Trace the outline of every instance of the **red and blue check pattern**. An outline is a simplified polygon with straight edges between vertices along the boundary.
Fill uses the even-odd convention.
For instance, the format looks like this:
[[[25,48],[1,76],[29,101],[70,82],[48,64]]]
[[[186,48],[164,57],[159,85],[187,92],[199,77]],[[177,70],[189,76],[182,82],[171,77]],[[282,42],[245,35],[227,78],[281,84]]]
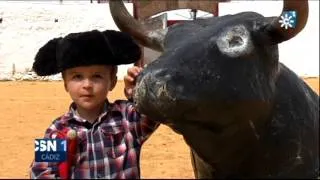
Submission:
[[[104,178],[110,179],[111,178],[121,179],[126,178],[140,178],[140,166],[139,166],[141,146],[155,130],[160,124],[150,120],[145,116],[136,111],[132,102],[123,100],[118,100],[113,103],[106,102],[104,111],[95,122],[92,124],[76,115],[76,107],[73,102],[70,106],[70,111],[53,121],[52,125],[46,130],[45,138],[49,138],[53,132],[62,130],[67,127],[77,130],[78,145],[76,156],[76,162],[72,169],[71,178],[79,179]],[[30,172],[31,178],[59,178],[58,167],[58,163],[36,162],[32,161]]]

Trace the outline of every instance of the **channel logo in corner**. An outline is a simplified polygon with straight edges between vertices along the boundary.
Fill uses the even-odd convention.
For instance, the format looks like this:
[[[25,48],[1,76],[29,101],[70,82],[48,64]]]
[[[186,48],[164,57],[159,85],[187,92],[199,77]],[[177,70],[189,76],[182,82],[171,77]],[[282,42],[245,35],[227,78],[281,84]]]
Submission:
[[[67,158],[67,142],[66,140],[58,139],[35,139],[35,161],[38,162],[61,162],[66,160]]]
[[[297,19],[297,15],[296,11],[284,11],[281,16],[281,20],[280,18],[279,23],[282,25],[280,26],[286,29],[290,28],[294,28],[296,27]]]

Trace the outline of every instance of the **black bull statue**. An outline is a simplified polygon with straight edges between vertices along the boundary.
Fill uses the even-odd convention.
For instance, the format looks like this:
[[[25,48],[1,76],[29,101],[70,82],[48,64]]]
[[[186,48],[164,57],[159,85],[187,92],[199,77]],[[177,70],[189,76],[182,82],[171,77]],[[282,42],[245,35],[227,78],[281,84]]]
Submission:
[[[166,119],[160,122],[169,126],[176,132],[182,135],[191,150],[191,158],[196,178],[313,178],[319,176],[319,96],[301,79],[292,71],[278,61],[278,44],[295,36],[304,28],[308,18],[308,0],[290,0],[284,1],[283,11],[294,10],[297,14],[297,24],[295,28],[286,29],[281,27],[279,21],[281,17],[266,17],[254,12],[245,12],[236,14],[197,20],[171,26],[163,31],[148,31],[146,27],[130,15],[121,0],[110,1],[110,9],[114,20],[121,31],[128,32],[142,45],[162,52],[161,56],[149,64],[138,77],[134,95],[134,99],[139,110],[153,119]]]

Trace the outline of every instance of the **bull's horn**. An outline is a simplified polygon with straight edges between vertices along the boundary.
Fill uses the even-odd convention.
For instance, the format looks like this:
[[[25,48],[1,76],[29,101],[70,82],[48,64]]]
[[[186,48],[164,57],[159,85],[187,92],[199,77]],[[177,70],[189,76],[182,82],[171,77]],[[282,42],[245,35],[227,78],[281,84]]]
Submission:
[[[130,14],[127,10],[122,0],[110,0],[109,3],[110,11],[114,21],[119,29],[124,32],[126,32],[130,34],[136,41],[142,45],[150,48],[157,51],[163,51],[163,41],[165,34],[164,34],[160,31],[148,31],[144,26],[144,25],[130,15]]]
[[[282,42],[290,39],[297,35],[305,26],[307,22],[308,16],[308,0],[284,0],[283,4],[283,8],[282,12],[280,16],[274,19],[274,20],[271,24],[268,29],[277,44]],[[297,16],[295,17],[297,17],[296,21],[297,23],[295,28],[290,28],[286,29],[283,27],[281,27],[281,23],[279,21],[283,19],[281,17],[285,11],[295,11]]]

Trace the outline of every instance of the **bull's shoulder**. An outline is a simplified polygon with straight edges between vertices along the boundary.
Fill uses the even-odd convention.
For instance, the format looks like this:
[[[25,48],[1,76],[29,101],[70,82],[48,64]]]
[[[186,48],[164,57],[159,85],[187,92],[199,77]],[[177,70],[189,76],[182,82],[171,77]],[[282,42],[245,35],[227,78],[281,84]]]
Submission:
[[[277,121],[282,122],[286,124],[290,122],[291,125],[299,128],[301,124],[309,126],[312,125],[309,123],[314,123],[318,124],[319,120],[319,97],[309,86],[303,79],[299,77],[292,71],[284,65],[280,63],[280,70],[279,75],[276,81],[275,99],[273,116]]]
[[[266,125],[264,134],[261,138],[261,151],[263,151],[264,157],[269,156],[273,158],[263,160],[260,157],[260,162],[265,161],[263,164],[269,167],[271,172],[276,177],[287,177],[291,176],[296,177],[314,176],[314,174],[319,167],[317,160],[319,157],[319,104],[319,96],[300,78],[292,71],[282,64],[280,64],[280,71],[276,83],[276,89],[273,109]]]
[[[288,135],[291,133],[292,136],[297,136],[302,134],[297,131],[303,132],[304,136],[311,135],[308,137],[314,137],[314,133],[318,133],[319,119],[319,97],[309,86],[303,79],[299,77],[292,71],[284,65],[280,63],[280,70],[279,75],[276,82],[276,87],[274,103],[274,108],[273,108],[271,125],[275,131],[274,133],[277,134],[276,132],[282,132]]]
[[[295,105],[299,107],[303,104],[297,104],[298,102],[302,103],[304,102],[311,106],[318,107],[319,96],[312,89],[303,79],[299,77],[291,70],[284,65],[285,64],[280,63],[279,71],[279,75],[276,81],[276,96],[277,100],[282,102],[283,101],[287,102],[290,101],[292,105]]]

